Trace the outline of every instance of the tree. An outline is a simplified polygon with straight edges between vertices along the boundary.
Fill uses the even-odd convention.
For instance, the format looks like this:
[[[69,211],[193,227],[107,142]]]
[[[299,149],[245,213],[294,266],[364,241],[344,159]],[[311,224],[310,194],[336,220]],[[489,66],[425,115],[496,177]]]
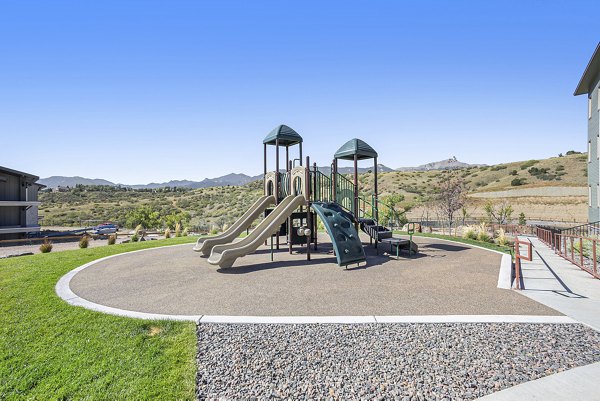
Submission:
[[[490,200],[485,204],[484,209],[489,217],[490,222],[496,222],[499,224],[506,224],[510,218],[514,210],[512,206],[505,201],[503,201],[497,205],[495,205]]]
[[[463,206],[461,209],[462,224],[464,227],[465,223],[465,220],[470,216],[466,207]]]
[[[400,222],[395,220],[400,220],[400,216],[403,212],[399,212],[400,205],[405,199],[405,195],[399,194],[394,193],[383,198],[383,203],[389,207],[386,214],[382,215],[380,213],[379,217],[380,219],[385,218],[388,222],[393,222],[398,224],[402,224]],[[381,206],[379,208],[381,211]]]
[[[131,228],[141,225],[143,227],[148,229],[155,228],[159,227],[160,223],[160,213],[156,211],[153,211],[150,207],[146,206],[139,206],[133,210],[128,213],[126,219],[126,227]]]
[[[519,225],[525,225],[527,224],[526,217],[523,211],[519,215]]]
[[[166,228],[175,229],[177,225],[186,226],[190,219],[190,214],[187,212],[173,212],[163,217],[163,223]]]
[[[459,178],[451,178],[443,181],[439,184],[436,199],[436,208],[440,216],[448,222],[449,232],[451,235],[452,231],[452,226],[454,215],[457,211],[463,208],[466,202],[466,187],[464,181]]]

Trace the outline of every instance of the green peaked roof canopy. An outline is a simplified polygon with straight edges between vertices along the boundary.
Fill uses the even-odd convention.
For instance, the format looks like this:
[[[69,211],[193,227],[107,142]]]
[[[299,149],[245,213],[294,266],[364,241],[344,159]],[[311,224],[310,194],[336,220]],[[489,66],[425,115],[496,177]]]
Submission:
[[[378,156],[377,152],[369,145],[365,142],[359,139],[355,138],[347,142],[342,146],[338,149],[334,156],[335,158],[339,159],[354,160],[354,155],[357,155],[357,159],[361,160],[374,158]]]
[[[268,134],[263,141],[264,144],[271,145],[275,145],[278,138],[279,142],[279,146],[289,146],[304,142],[303,141],[302,137],[295,131],[291,128],[285,125],[279,125]]]

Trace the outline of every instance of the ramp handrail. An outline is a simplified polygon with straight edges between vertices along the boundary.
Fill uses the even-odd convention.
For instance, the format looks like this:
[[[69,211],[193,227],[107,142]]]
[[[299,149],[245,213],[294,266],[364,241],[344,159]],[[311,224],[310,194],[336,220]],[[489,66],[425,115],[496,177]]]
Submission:
[[[532,243],[529,241],[520,240],[516,238],[514,243],[515,265],[515,274],[516,288],[521,290],[521,279],[522,275],[521,268],[521,260],[532,261]],[[520,245],[526,245],[528,248],[528,255],[520,255]]]
[[[555,233],[553,239],[553,249],[555,253],[577,266],[581,269],[590,274],[595,278],[600,279],[600,272],[598,271],[597,250],[599,239],[569,234]]]

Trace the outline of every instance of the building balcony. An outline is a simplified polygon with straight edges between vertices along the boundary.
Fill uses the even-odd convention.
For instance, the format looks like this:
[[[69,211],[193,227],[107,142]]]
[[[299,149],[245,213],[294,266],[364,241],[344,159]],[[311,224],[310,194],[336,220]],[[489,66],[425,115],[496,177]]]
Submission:
[[[0,234],[9,234],[20,233],[39,232],[41,228],[40,226],[23,227],[21,226],[12,226],[8,227],[4,226],[0,226]]]
[[[37,206],[41,205],[41,202],[37,201],[12,201],[8,200],[10,201],[0,201],[0,207],[26,207]]]

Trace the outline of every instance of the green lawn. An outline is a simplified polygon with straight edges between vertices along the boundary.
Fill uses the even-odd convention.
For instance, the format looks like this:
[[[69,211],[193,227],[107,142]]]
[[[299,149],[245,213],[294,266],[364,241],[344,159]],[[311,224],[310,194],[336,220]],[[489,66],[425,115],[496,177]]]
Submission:
[[[192,236],[170,239],[43,254],[0,260],[0,400],[100,399],[109,400],[135,399],[188,400],[194,399],[196,368],[196,344],[195,323],[189,322],[149,321],[112,316],[69,305],[55,295],[54,287],[60,277],[77,266],[105,256],[134,250],[195,241]]]
[[[430,233],[414,233],[413,236],[427,237],[445,239],[457,242],[466,244],[479,246],[484,248],[501,252],[511,254],[513,248],[509,246],[502,246],[492,243],[480,241],[447,235],[436,234]],[[409,235],[405,232],[401,231],[395,231],[393,232],[402,235]]]

